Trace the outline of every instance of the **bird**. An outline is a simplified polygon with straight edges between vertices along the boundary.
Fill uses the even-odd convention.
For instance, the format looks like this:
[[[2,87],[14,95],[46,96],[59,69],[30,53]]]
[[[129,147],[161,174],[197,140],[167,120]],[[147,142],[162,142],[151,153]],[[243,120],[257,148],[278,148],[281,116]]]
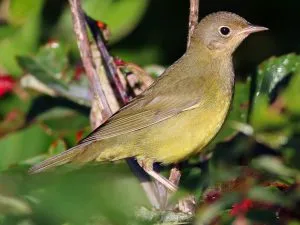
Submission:
[[[152,166],[155,161],[166,165],[176,163],[202,151],[217,134],[224,123],[229,111],[233,96],[235,75],[232,60],[232,55],[236,49],[246,37],[253,33],[268,30],[268,28],[251,24],[243,18],[233,13],[222,11],[207,15],[197,24],[191,37],[190,44],[183,56],[165,70],[161,76],[147,89],[114,114],[75,146],[30,168],[29,173],[37,173],[67,163],[86,163],[92,161],[102,162],[107,161],[114,161],[134,157],[149,175],[158,180],[171,190],[175,190],[174,185],[153,170]]]

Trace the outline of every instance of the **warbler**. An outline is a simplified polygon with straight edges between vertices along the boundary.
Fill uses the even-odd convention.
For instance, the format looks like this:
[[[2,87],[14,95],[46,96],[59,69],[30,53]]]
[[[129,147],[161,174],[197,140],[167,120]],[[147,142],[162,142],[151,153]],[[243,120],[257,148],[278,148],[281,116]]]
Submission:
[[[234,86],[234,72],[232,60],[232,55],[235,50],[246,37],[252,33],[267,30],[267,28],[253,25],[238,15],[228,12],[217,12],[209,15],[202,19],[193,32],[189,46],[185,54],[165,71],[150,87],[117,112],[74,147],[36,165],[30,169],[30,173],[34,173],[70,162],[81,163],[92,161],[114,161],[134,156],[140,162],[145,162],[150,165],[155,162],[166,164],[176,163],[187,158],[193,154],[199,153],[217,134],[225,120],[231,104]],[[144,166],[146,172],[155,177],[156,175],[150,167]]]

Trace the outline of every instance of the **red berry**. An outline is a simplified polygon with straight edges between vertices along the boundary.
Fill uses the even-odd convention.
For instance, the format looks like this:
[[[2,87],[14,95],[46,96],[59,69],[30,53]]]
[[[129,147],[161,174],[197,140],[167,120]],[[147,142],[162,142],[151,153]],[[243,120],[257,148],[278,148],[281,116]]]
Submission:
[[[100,30],[105,30],[107,28],[107,24],[105,24],[105,23],[101,21],[97,21],[97,25],[99,29],[100,27]]]
[[[120,67],[125,65],[125,61],[121,60],[123,59],[118,58],[114,58],[114,62],[117,67]]]
[[[83,135],[83,130],[79,130],[81,131],[76,132],[76,142],[78,142],[82,139]]]
[[[205,194],[204,198],[205,202],[210,204],[213,203],[219,199],[220,199],[221,195],[221,192],[218,190],[213,190],[209,191],[209,192]]]
[[[1,76],[0,74],[0,97],[9,92],[13,89],[15,84],[15,80],[10,76],[9,75],[5,75]]]
[[[83,67],[84,66],[76,66],[74,73],[74,80],[80,80],[81,75],[85,73],[85,71]]]
[[[238,215],[247,213],[253,206],[253,201],[249,199],[244,199],[242,202],[234,204],[232,207],[232,209],[230,211],[230,215],[232,216],[236,216]]]

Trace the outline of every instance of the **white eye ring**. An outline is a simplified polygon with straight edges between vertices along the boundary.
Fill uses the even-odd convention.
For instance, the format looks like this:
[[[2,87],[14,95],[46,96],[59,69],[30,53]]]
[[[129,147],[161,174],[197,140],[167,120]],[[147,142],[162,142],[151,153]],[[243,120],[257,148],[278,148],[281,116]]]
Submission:
[[[231,29],[229,27],[225,26],[221,26],[219,29],[219,32],[222,36],[227,37],[231,34]]]

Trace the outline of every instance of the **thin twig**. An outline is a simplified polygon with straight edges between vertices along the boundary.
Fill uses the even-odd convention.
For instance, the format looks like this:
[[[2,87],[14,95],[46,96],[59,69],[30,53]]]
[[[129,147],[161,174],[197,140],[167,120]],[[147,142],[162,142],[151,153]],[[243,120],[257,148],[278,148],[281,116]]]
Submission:
[[[199,3],[199,0],[190,0],[190,6],[189,23],[189,28],[188,37],[187,46],[189,46],[190,42],[191,36],[198,22]]]
[[[92,56],[87,34],[86,27],[85,19],[83,11],[81,7],[80,0],[69,0],[73,21],[73,27],[76,34],[78,46],[83,64],[94,96],[95,96],[99,103],[101,103],[103,109],[102,112],[104,118],[108,118],[112,113],[99,80],[99,76],[97,74]]]
[[[97,25],[97,21],[96,21],[87,15],[85,13],[85,18],[96,42],[96,45],[101,55],[103,63],[104,68],[105,66],[106,73],[108,77],[111,82],[111,84],[116,92],[115,94],[121,106],[122,105],[127,104],[130,99],[130,97],[121,82],[120,78],[119,78],[117,73],[117,69],[114,63],[113,58],[109,53],[106,46],[102,32],[100,32],[100,30]]]

